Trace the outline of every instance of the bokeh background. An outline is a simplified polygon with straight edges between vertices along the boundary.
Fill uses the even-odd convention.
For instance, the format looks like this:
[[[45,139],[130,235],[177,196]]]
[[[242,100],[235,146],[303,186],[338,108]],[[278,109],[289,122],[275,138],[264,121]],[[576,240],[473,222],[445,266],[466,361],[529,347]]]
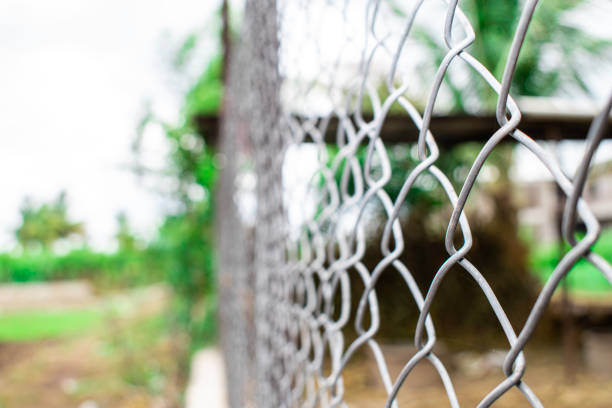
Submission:
[[[217,287],[214,231],[216,179],[227,157],[219,155],[216,147],[229,45],[239,39],[244,2],[213,0],[56,1],[4,0],[0,6],[0,229],[0,407],[179,407],[191,402],[186,394],[198,349],[214,350],[217,342]],[[539,289],[567,248],[559,242],[557,209],[559,197],[545,171],[519,149],[505,145],[487,164],[470,213],[475,241],[471,257],[484,268],[497,271],[491,282],[513,322],[523,322]],[[577,113],[588,123],[612,87],[612,6],[604,0],[559,0],[541,3],[522,54],[513,91],[523,110],[560,117]],[[594,397],[592,406],[605,406],[612,384],[612,358],[604,351],[612,329],[612,287],[595,269],[583,261],[573,269],[537,334],[533,353],[540,368],[534,375],[557,407]],[[454,363],[467,385],[498,368],[503,341],[472,283],[457,275],[444,289],[433,312],[446,347],[460,356]],[[447,215],[440,193],[424,180],[410,197],[402,217],[410,231],[404,262],[418,270],[432,270],[443,261],[441,236]],[[520,1],[463,1],[480,40],[472,52],[499,77],[521,5]],[[445,83],[437,116],[483,115],[491,112],[496,100],[476,79],[459,70]],[[380,334],[401,363],[407,350],[396,346],[408,342],[416,315],[408,299],[393,295],[398,283],[392,278],[380,282],[381,314],[385,316]],[[586,195],[605,227],[612,222],[612,144],[604,141],[596,158]],[[329,41],[332,48],[337,34],[332,20],[313,29],[296,24],[283,36],[289,43],[285,75],[298,68],[304,77],[318,72],[315,65],[292,65],[293,60],[317,60],[303,42]],[[433,29],[424,23],[418,31],[419,43],[410,62],[417,77],[431,78],[443,55]],[[459,186],[482,144],[472,142],[448,146],[438,163]],[[388,150],[395,176],[385,188],[395,198],[406,174],[416,163],[412,147],[399,144]],[[585,146],[579,141],[545,142],[571,174]],[[316,166],[316,155],[307,145],[293,152],[296,165],[290,169],[296,180],[308,179]],[[241,171],[239,207],[246,219],[254,213],[252,168]],[[371,363],[364,357],[348,375],[347,383],[367,391],[373,380],[363,374]],[[379,258],[380,230],[373,228],[364,263],[372,267]],[[604,230],[594,250],[612,262],[612,228]],[[405,18],[404,5],[388,0],[390,26]],[[428,89],[415,88],[410,97],[422,108]],[[223,375],[215,364],[202,378],[209,382]],[[426,382],[421,387],[435,405],[438,393]],[[581,385],[562,389],[549,387],[551,371],[556,383]],[[324,108],[315,97],[312,105],[299,108],[312,111]],[[415,276],[424,291],[429,277]],[[468,300],[470,313],[455,313]],[[563,390],[577,390],[578,394],[565,395]],[[378,207],[369,214],[376,221]]]

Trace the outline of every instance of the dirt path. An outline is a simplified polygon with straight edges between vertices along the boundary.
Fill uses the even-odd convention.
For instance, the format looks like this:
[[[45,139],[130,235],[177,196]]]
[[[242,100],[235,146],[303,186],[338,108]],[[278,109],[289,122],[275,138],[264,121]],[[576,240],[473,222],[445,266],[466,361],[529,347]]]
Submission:
[[[0,312],[20,311],[44,308],[79,307],[90,305],[97,301],[96,297],[91,286],[87,281],[77,280],[73,281],[67,281],[36,283],[22,283],[0,284]]]
[[[587,373],[581,369],[577,374],[575,383],[569,384],[565,376],[561,350],[541,347],[529,350],[526,354],[527,366],[525,377],[527,383],[541,400],[545,407],[566,408],[612,408],[612,378]],[[350,408],[382,408],[387,395],[376,377],[375,367],[368,363],[367,359],[363,359],[349,366],[344,377],[346,400]],[[421,369],[421,377],[405,384],[399,394],[399,406],[411,408],[434,408],[450,406],[446,393],[438,377],[426,361]],[[467,372],[457,368],[450,372],[459,402],[462,407],[475,407],[487,393],[504,379],[500,369],[496,367],[488,370]],[[495,408],[531,407],[519,390],[514,388],[495,403]]]
[[[54,339],[15,343],[0,343],[0,407],[8,408],[177,408],[180,394],[183,368],[179,367],[176,356],[180,354],[176,341],[166,330],[165,321],[161,313],[168,304],[168,290],[161,286],[151,286],[94,300],[103,311],[104,317],[99,325],[86,331]]]

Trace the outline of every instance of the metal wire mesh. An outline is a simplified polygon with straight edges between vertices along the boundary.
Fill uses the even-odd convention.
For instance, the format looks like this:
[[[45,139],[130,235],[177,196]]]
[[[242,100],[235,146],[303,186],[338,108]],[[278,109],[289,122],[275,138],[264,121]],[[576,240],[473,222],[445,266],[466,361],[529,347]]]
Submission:
[[[561,280],[580,259],[586,259],[612,283],[612,266],[590,249],[599,237],[600,225],[582,197],[592,158],[603,137],[612,105],[612,94],[586,136],[586,147],[573,178],[567,177],[554,156],[521,130],[521,111],[509,92],[517,62],[537,1],[524,2],[500,81],[466,49],[475,41],[474,31],[457,0],[450,0],[437,10],[424,12],[423,0],[413,0],[401,15],[394,13],[389,3],[377,1],[340,1],[278,2],[271,0],[246,2],[241,40],[232,59],[222,135],[223,172],[220,180],[218,213],[221,322],[232,406],[285,407],[346,406],[343,371],[359,349],[370,349],[387,395],[386,407],[400,407],[397,394],[416,365],[427,360],[435,367],[453,407],[460,406],[450,374],[434,350],[436,342],[435,322],[429,312],[447,272],[457,265],[478,284],[509,343],[502,370],[506,378],[481,399],[479,406],[488,407],[515,386],[532,407],[543,406],[524,379],[526,360],[522,353]],[[510,141],[529,150],[543,164],[567,198],[563,214],[562,236],[571,246],[543,286],[524,325],[515,331],[487,280],[487,273],[469,261],[473,241],[465,206],[488,157],[500,143]],[[430,127],[433,111],[443,102],[443,83],[454,63],[472,71],[497,95],[496,112],[499,129],[484,142],[460,189],[456,190],[446,174],[436,166],[440,151]],[[452,210],[445,234],[446,260],[433,275],[427,292],[421,291],[408,267],[399,259],[405,247],[399,214],[403,203],[423,174],[433,178],[443,191]],[[408,286],[398,296],[412,296],[420,314],[414,333],[415,352],[398,375],[392,379],[376,335],[384,315],[380,315],[376,284],[383,273],[398,273]],[[381,133],[388,111],[399,108],[418,127],[417,164],[406,176],[398,196],[391,198],[384,188],[392,176],[392,168]],[[420,13],[443,15],[444,56],[430,82],[424,84],[407,60],[414,57],[410,49],[418,39],[414,22]],[[385,210],[381,249],[383,255],[374,268],[368,269],[362,261],[368,235],[367,212],[373,202]],[[364,288],[355,310],[351,310],[350,274],[362,281]],[[331,120],[337,120],[334,155],[330,153],[326,133]],[[425,106],[417,108],[407,95],[410,90],[427,94]],[[352,324],[358,336],[348,342],[343,329]],[[578,240],[575,229],[579,220],[586,226],[586,234]],[[368,151],[363,163],[356,157],[360,147]],[[314,154],[296,153],[306,142]],[[335,26],[333,38],[328,38],[324,27]],[[401,28],[386,23],[391,19],[400,20]],[[295,174],[300,172],[309,176],[305,181]]]

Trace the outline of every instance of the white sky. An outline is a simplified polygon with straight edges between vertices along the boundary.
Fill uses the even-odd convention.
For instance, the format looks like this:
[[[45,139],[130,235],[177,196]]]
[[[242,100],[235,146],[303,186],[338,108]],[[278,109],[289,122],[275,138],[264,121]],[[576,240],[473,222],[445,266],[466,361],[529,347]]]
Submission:
[[[140,185],[128,167],[132,159],[130,147],[145,101],[152,100],[156,111],[169,115],[178,109],[180,100],[168,85],[168,42],[179,43],[182,36],[203,27],[219,3],[215,0],[0,0],[0,192],[0,251],[13,247],[12,231],[19,223],[18,208],[26,195],[38,201],[52,199],[64,188],[68,193],[70,212],[74,219],[85,221],[91,244],[99,248],[108,248],[116,229],[115,214],[124,209],[137,230],[149,235],[160,221],[163,208],[160,197]],[[149,160],[162,162],[164,144],[161,136],[150,147]]]

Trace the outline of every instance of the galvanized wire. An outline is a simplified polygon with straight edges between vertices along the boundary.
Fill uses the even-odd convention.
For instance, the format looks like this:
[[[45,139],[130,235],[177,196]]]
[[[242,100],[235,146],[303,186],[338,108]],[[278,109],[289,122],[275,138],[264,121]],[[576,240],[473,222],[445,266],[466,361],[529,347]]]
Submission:
[[[562,279],[580,259],[586,259],[612,283],[612,266],[590,250],[602,229],[586,202],[581,198],[593,156],[602,139],[612,107],[612,94],[586,136],[586,148],[573,179],[564,173],[556,158],[520,129],[521,111],[509,91],[521,49],[538,0],[524,2],[500,81],[467,50],[476,41],[474,28],[456,0],[450,0],[436,12],[445,16],[439,32],[444,38],[445,54],[429,84],[422,114],[407,95],[410,89],[423,88],[408,60],[414,56],[415,20],[422,12],[424,0],[414,0],[398,15],[388,3],[377,0],[285,2],[251,0],[246,3],[240,44],[232,59],[221,150],[225,157],[219,192],[219,227],[221,326],[233,406],[284,407],[346,407],[343,371],[359,349],[370,349],[387,395],[386,407],[401,407],[396,395],[416,365],[427,359],[439,374],[452,407],[460,406],[449,372],[435,352],[436,332],[430,309],[450,268],[458,266],[479,285],[509,344],[503,368],[505,379],[483,397],[478,407],[488,407],[515,386],[534,408],[543,405],[523,378],[527,364],[523,351]],[[485,275],[469,258],[473,240],[465,207],[488,157],[501,142],[510,140],[528,150],[543,164],[567,198],[563,214],[563,237],[571,247],[543,286],[524,325],[515,332]],[[455,190],[447,175],[435,165],[441,153],[430,127],[433,112],[443,101],[442,83],[456,64],[474,72],[497,96],[496,113],[499,129],[484,143],[459,191]],[[445,234],[446,260],[434,274],[427,293],[421,292],[409,268],[399,259],[405,248],[399,213],[408,196],[423,175],[429,175],[444,192],[452,211]],[[396,378],[392,378],[376,336],[381,322],[376,286],[383,272],[400,274],[408,288],[400,294],[411,296],[420,312],[413,339],[416,350]],[[391,198],[384,188],[391,178],[392,166],[380,133],[391,108],[399,106],[419,130],[416,165],[407,175],[397,198]],[[384,230],[380,244],[383,256],[371,271],[362,262],[368,236],[367,213],[374,203],[384,210]],[[316,150],[316,165],[309,182],[295,182],[300,165],[290,160],[302,159],[304,168],[309,166],[303,146]],[[255,208],[249,206],[244,186],[237,186],[241,174],[256,177]],[[350,274],[362,280],[364,288],[355,311],[351,309]],[[331,157],[325,135],[331,119],[338,121],[335,145],[337,153]],[[348,344],[342,330],[352,323],[358,336]],[[579,240],[575,232],[579,220],[586,226],[586,234]],[[358,149],[365,146],[367,153],[363,166],[357,158]],[[363,112],[365,105],[372,111],[371,118]]]

